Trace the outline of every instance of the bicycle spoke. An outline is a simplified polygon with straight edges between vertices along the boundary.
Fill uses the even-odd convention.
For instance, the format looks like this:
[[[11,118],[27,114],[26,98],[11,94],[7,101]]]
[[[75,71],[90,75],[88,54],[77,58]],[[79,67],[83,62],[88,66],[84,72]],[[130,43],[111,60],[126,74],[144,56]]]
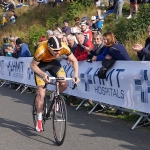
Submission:
[[[55,138],[57,144],[60,145],[63,143],[65,137],[66,129],[67,116],[65,103],[63,98],[61,97],[57,100],[56,101],[56,102],[54,106],[53,121],[54,139]]]

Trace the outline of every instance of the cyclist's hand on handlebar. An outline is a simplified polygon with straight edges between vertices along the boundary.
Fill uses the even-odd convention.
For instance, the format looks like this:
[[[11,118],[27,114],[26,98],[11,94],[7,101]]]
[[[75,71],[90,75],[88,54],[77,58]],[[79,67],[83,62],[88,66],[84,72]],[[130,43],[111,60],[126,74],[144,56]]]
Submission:
[[[76,84],[80,82],[80,79],[78,77],[74,77],[74,84]]]
[[[49,83],[50,81],[49,77],[46,73],[43,77],[43,79],[45,83]]]

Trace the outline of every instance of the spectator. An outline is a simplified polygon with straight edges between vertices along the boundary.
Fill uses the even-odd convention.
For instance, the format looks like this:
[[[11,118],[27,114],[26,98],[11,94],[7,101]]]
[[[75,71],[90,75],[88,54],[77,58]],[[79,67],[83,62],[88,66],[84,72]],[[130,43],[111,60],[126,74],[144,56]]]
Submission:
[[[62,33],[57,30],[54,30],[53,33],[54,36],[58,37],[59,33],[60,34]]]
[[[79,17],[75,17],[74,19],[75,23],[76,24],[73,26],[78,28],[79,31],[81,27],[80,24],[80,18]]]
[[[10,45],[14,48],[12,49],[16,50],[16,46],[15,48],[16,44],[16,40],[18,37],[11,36],[9,37],[10,43]]]
[[[88,18],[85,16],[84,16],[81,21],[82,22],[86,22],[87,28],[90,29],[91,29],[91,24],[92,23],[88,22]]]
[[[53,31],[51,30],[47,30],[46,32],[48,39],[52,36],[53,36]]]
[[[86,60],[88,57],[88,51],[92,50],[94,47],[91,41],[86,38],[85,38],[83,33],[80,33],[76,34],[76,39],[77,37],[78,44],[75,50],[75,53],[74,54],[78,61]]]
[[[74,39],[74,36],[71,34],[70,33],[67,37],[68,45],[74,55],[75,51],[75,50],[77,46],[77,44]]]
[[[41,36],[38,42],[39,43],[34,43],[34,47],[35,45],[34,49],[36,50],[39,44],[42,42],[47,40],[46,37],[47,36]]]
[[[11,23],[15,23],[16,22],[15,13],[14,11],[11,11],[11,15],[10,20]]]
[[[62,28],[62,32],[63,32],[67,35],[69,35],[71,32],[71,28],[69,27],[68,20],[64,20],[64,27]]]
[[[132,18],[133,14],[133,11],[135,11],[135,15],[137,13],[138,9],[138,0],[130,0],[130,15],[126,18],[128,19]]]
[[[13,52],[13,56],[14,58],[25,57],[31,57],[31,54],[27,44],[23,43],[21,39],[19,37],[16,41],[16,50],[14,54]]]
[[[88,62],[96,61],[100,61],[104,59],[107,53],[107,50],[105,49],[107,49],[104,45],[103,41],[103,37],[101,33],[99,32],[94,34],[94,39],[93,37],[94,41],[94,49],[90,51],[90,53],[88,57],[88,61],[87,59]]]
[[[62,42],[64,42],[67,46],[68,44],[67,37],[65,36],[62,37]]]
[[[2,26],[8,25],[7,24],[7,22],[6,17],[7,16],[3,15],[2,22],[1,21]]]
[[[96,21],[96,16],[92,16],[91,18],[92,24],[92,29],[91,27],[92,32],[95,32],[96,31],[97,33],[98,29]]]
[[[77,27],[72,27],[71,29],[71,33],[73,36],[76,43],[78,43],[75,35],[77,34],[75,33],[80,33],[81,31],[82,30]]]
[[[83,21],[79,24],[81,24],[81,32],[84,34],[85,38],[89,39],[91,42],[93,37],[92,32],[88,27],[87,23],[84,21]]]
[[[101,14],[101,10],[99,9],[97,9],[97,10],[96,14],[97,12],[96,19],[96,23],[98,28],[98,32],[99,30],[102,34],[102,29],[104,21],[104,15]]]
[[[55,26],[57,31],[58,30],[61,34],[62,31],[60,27],[60,24],[56,24]]]
[[[124,0],[116,0],[116,3],[114,8],[114,12],[116,20],[118,20],[122,15],[122,9],[124,4]]]
[[[137,57],[138,55],[139,60],[145,61],[149,61],[150,59],[150,26],[149,24],[147,31],[148,29],[148,37],[145,42],[145,46],[144,47],[140,44],[136,44],[133,46],[133,50],[137,52]]]
[[[9,47],[7,46],[11,46],[10,45],[8,42],[8,38],[6,37],[4,38],[3,39],[3,46],[1,47],[2,55],[6,56],[7,52],[4,51]]]
[[[112,58],[116,60],[131,60],[128,53],[127,52],[124,46],[118,42],[117,41],[113,33],[109,32],[105,33],[103,36],[103,40],[104,44],[108,49],[108,53],[105,58],[107,59],[111,59]]]
[[[15,0],[8,0],[8,4],[9,4],[6,10],[7,12],[7,10],[14,11],[15,7],[16,9],[16,5],[14,1]]]

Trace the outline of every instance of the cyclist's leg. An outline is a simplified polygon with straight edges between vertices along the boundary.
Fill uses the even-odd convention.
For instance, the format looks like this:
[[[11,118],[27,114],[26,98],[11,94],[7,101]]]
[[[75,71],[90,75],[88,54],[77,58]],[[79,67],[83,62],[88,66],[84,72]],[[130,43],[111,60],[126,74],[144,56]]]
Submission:
[[[47,90],[43,88],[45,84],[45,83],[41,77],[39,77],[36,73],[35,76],[35,80],[37,87],[37,93],[36,100],[37,116],[38,119],[37,122],[36,130],[41,132],[43,131],[42,122],[43,118],[42,117],[43,109],[44,99],[46,91]],[[48,63],[41,63],[37,66],[44,72],[46,72],[46,67],[50,64]]]
[[[36,130],[40,132],[44,131],[43,130],[42,123],[42,119],[43,121],[42,115],[44,100],[46,89],[43,89],[43,88],[45,84],[45,83],[39,76],[35,74],[35,78],[37,86],[37,92],[36,101],[37,115],[37,119]]]
[[[52,65],[54,66],[52,67],[48,70],[51,75],[55,77],[66,77],[66,72],[65,74],[64,68],[63,68],[58,60],[54,60],[51,62],[51,66]],[[60,82],[59,87],[59,89],[60,93],[61,93],[66,90],[68,86],[67,81],[63,80],[62,81],[58,81]]]

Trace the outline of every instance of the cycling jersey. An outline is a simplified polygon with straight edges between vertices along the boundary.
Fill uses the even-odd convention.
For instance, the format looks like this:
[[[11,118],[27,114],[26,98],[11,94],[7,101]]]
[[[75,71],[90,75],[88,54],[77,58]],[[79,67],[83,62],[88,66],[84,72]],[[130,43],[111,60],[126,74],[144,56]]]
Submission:
[[[48,49],[47,42],[48,41],[42,41],[44,42],[40,43],[36,50],[34,54],[34,60],[38,62],[50,62],[55,59],[56,59],[50,52]],[[62,49],[60,51],[59,56],[64,55],[65,55],[69,56],[71,53],[71,51],[69,47],[63,42],[61,42],[62,46]]]

